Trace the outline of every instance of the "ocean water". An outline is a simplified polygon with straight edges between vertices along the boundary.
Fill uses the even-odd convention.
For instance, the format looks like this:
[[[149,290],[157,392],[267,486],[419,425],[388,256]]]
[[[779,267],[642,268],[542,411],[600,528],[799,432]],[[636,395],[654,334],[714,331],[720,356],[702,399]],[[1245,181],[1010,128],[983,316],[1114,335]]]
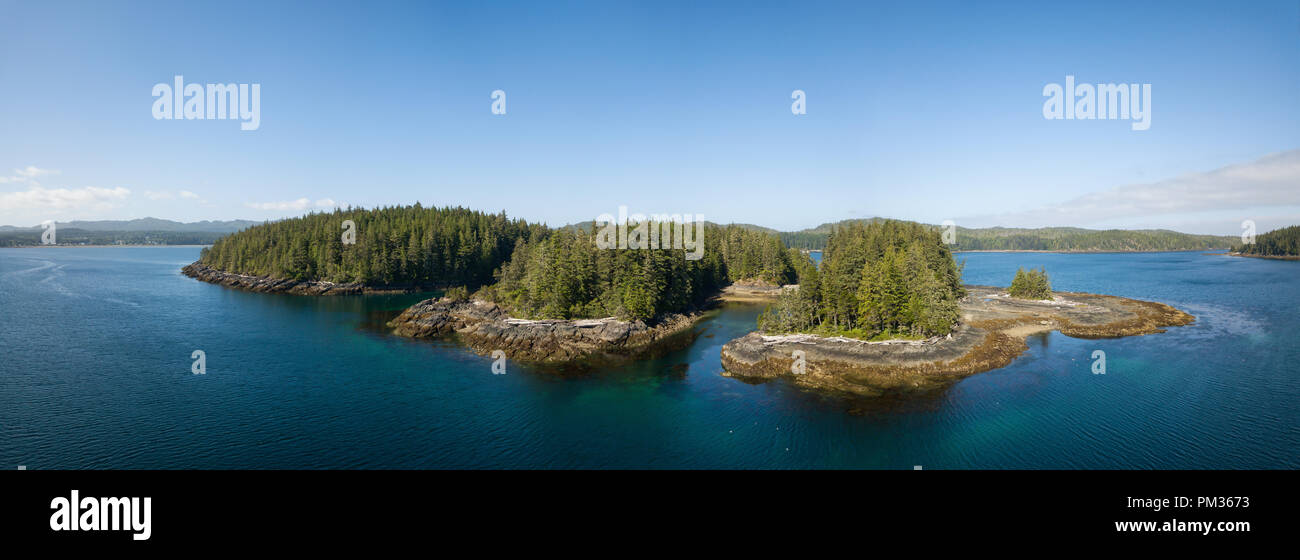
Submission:
[[[1054,333],[1030,339],[1030,350],[1008,367],[967,378],[941,391],[909,398],[856,401],[810,394],[782,381],[752,385],[720,375],[719,350],[725,342],[752,329],[759,305],[727,305],[698,326],[689,347],[649,360],[584,372],[561,372],[508,363],[505,375],[492,374],[492,360],[445,341],[409,340],[386,334],[382,323],[421,295],[332,297],[269,295],[235,291],[185,278],[178,269],[198,257],[197,247],[0,249],[0,466],[34,469],[199,468],[845,468],[926,469],[1079,468],[1268,469],[1300,466],[1300,263],[1190,253],[1104,254],[1100,255],[961,253],[968,283],[1006,285],[1017,267],[1046,266],[1056,288],[1163,301],[1197,315],[1196,323],[1161,334],[1108,340],[1078,340]],[[205,353],[206,375],[191,374],[194,350]],[[1091,373],[1094,350],[1106,353],[1106,374]]]

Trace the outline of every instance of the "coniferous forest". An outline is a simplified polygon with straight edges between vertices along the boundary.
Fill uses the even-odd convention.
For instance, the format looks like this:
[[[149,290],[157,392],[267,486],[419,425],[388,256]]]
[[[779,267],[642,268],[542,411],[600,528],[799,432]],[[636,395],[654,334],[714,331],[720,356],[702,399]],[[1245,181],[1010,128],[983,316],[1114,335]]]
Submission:
[[[425,208],[418,204],[413,206],[338,210],[258,225],[220,239],[202,252],[199,262],[226,272],[277,278],[389,285],[479,286],[490,281],[495,270],[510,256],[517,241],[548,234],[546,226],[508,219],[504,213],[491,214],[460,208]],[[345,244],[343,238],[345,220],[355,223],[355,244]]]
[[[966,293],[961,284],[961,271],[937,229],[910,222],[878,221],[863,223],[850,223],[828,234],[821,269],[811,266],[811,262],[797,262],[800,285],[799,290],[786,293],[758,319],[760,329],[770,332],[807,332],[828,335],[844,335],[867,339],[893,337],[925,337],[949,333],[959,317],[957,300]]]
[[[794,282],[797,278],[788,253],[775,235],[730,226],[722,227],[708,225],[703,230],[704,250],[699,260],[686,259],[683,249],[604,250],[596,244],[597,228],[563,228],[542,239],[523,241],[517,245],[511,258],[500,270],[497,283],[480,291],[477,296],[504,304],[517,315],[533,318],[590,318],[613,317],[633,319],[650,319],[668,313],[687,311],[698,307],[732,281],[755,280],[778,284]],[[660,225],[651,221],[648,226],[653,230]]]
[[[1257,236],[1254,243],[1237,246],[1233,250],[1242,254],[1262,256],[1285,257],[1300,256],[1300,226],[1290,226]]]
[[[668,313],[694,310],[732,281],[758,281],[780,285],[797,281],[791,254],[775,235],[736,226],[705,226],[701,259],[689,260],[683,248],[608,250],[597,247],[595,226],[555,228],[461,208],[424,208],[418,205],[367,210],[339,210],[259,225],[221,239],[201,254],[200,263],[231,273],[309,281],[358,282],[374,285],[419,285],[455,288],[449,294],[471,294],[506,305],[515,316],[539,319],[607,318],[650,319]],[[355,244],[342,243],[344,220],[356,223]]]

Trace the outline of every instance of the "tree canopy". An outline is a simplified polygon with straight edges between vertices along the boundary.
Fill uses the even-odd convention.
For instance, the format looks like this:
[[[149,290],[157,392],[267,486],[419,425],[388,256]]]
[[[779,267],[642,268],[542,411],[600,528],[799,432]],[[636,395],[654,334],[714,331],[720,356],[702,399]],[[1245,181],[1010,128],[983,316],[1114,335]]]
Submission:
[[[338,210],[258,225],[220,239],[201,253],[200,262],[226,272],[279,278],[339,282],[359,282],[372,285],[418,284],[444,286],[464,285],[476,287],[492,280],[492,274],[511,254],[517,241],[548,234],[545,226],[507,219],[505,213],[489,214],[458,207],[425,208],[418,204],[412,206]],[[355,243],[346,245],[343,241],[345,219],[355,223]]]
[[[1009,295],[1016,298],[1034,300],[1045,300],[1053,298],[1049,277],[1043,268],[1026,270],[1019,267],[1009,288]]]
[[[864,223],[850,223],[829,233],[820,271],[804,256],[798,267],[800,288],[784,295],[758,319],[760,329],[771,332],[807,332],[868,338],[933,336],[949,333],[959,317],[957,299],[966,295],[961,283],[961,271],[937,229],[910,222],[883,220]]]
[[[594,226],[554,228],[461,208],[425,208],[417,206],[338,210],[254,226],[222,238],[201,253],[200,262],[224,272],[289,279],[358,282],[373,285],[415,285],[449,287],[448,294],[463,300],[471,292],[505,305],[514,315],[536,319],[617,317],[643,320],[697,308],[731,281],[752,280],[788,285],[798,278],[791,256],[775,234],[735,225],[703,227],[703,251],[697,260],[688,259],[683,248],[643,249],[599,249]],[[355,244],[343,243],[346,220],[355,223]],[[651,232],[660,225],[649,223]]]
[[[1265,256],[1300,256],[1300,226],[1290,226],[1257,236],[1254,243],[1238,245],[1233,250],[1243,254]]]
[[[538,319],[563,319],[613,317],[647,320],[666,314],[696,309],[732,280],[761,280],[788,283],[796,278],[787,253],[776,236],[732,226],[720,227],[704,226],[704,250],[699,260],[688,260],[683,249],[600,249],[596,243],[596,230],[593,226],[562,228],[543,238],[519,242],[507,263],[498,271],[496,284],[480,291],[479,296],[506,305],[514,315]],[[652,231],[660,224],[650,223]]]

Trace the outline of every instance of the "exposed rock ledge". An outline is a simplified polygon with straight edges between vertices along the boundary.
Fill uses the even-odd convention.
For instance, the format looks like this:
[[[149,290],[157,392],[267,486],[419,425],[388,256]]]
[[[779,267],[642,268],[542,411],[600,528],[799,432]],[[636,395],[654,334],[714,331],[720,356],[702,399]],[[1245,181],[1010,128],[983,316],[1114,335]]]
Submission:
[[[437,289],[433,286],[376,286],[359,283],[339,283],[320,281],[303,281],[237,274],[223,271],[196,262],[182,268],[182,273],[192,278],[226,287],[264,293],[283,293],[303,295],[348,295],[382,293],[405,293]]]
[[[509,359],[533,362],[564,362],[601,355],[624,355],[635,354],[690,328],[704,313],[686,315],[676,314],[665,317],[652,326],[642,321],[621,321],[613,318],[578,320],[528,320],[511,318],[503,308],[486,301],[452,301],[444,298],[425,300],[412,306],[387,324],[397,334],[410,337],[434,337],[454,334],[479,353],[486,354],[496,350],[503,350]]]
[[[774,300],[784,292],[798,289],[798,284],[791,284],[782,286],[759,281],[739,281],[726,286],[720,295],[720,299],[724,301],[747,302],[761,302]]]
[[[959,326],[949,336],[920,341],[867,342],[853,339],[798,335],[766,336],[758,331],[728,342],[720,352],[726,375],[757,381],[785,376],[801,387],[869,396],[885,393],[932,389],[973,374],[1005,366],[1028,348],[1024,339],[1032,334],[1054,330],[1075,338],[1109,338],[1165,332],[1163,327],[1189,325],[1195,317],[1164,304],[1111,296],[1076,293],[1057,293],[1053,300],[1028,301],[1009,298],[1002,288],[969,286],[969,296],[960,303],[962,317]],[[794,350],[804,351],[805,369],[801,375],[791,374]]]

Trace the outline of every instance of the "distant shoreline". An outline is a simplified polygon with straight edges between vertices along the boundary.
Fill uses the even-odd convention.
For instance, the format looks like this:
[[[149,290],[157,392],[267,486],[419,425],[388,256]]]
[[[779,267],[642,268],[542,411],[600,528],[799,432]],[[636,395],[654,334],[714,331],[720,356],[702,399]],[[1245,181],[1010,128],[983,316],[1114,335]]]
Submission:
[[[1300,256],[1292,255],[1260,255],[1248,254],[1233,252],[1225,253],[1223,254],[1227,256],[1253,258],[1290,261],[1300,261]]]
[[[1123,254],[1146,253],[1169,253],[1192,252],[1221,251],[1226,251],[1226,248],[1220,249],[1215,249],[1189,249],[1167,250],[1051,250],[953,250],[952,253],[1048,253],[1075,254]]]
[[[117,248],[146,247],[208,247],[212,244],[88,244],[84,245],[58,244],[52,245],[39,244],[35,245],[20,245],[0,247],[0,249],[24,249],[47,248]]]

